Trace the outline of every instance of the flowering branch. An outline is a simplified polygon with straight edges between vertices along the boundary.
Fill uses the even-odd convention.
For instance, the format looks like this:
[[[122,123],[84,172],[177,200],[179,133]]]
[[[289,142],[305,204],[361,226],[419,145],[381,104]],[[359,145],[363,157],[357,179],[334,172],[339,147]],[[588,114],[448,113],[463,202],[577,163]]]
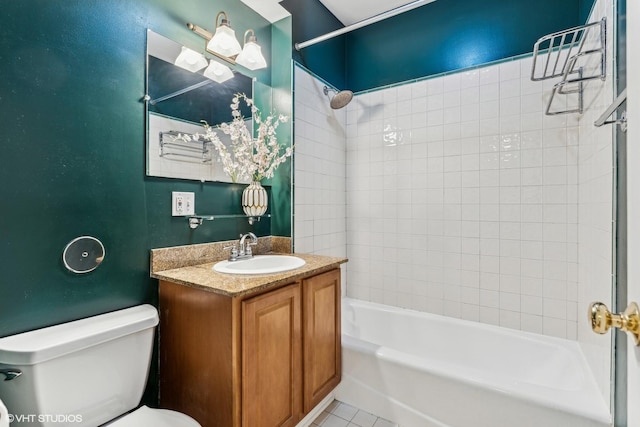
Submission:
[[[201,137],[211,142],[218,153],[225,173],[231,177],[232,181],[245,180],[260,181],[264,178],[272,178],[278,166],[286,161],[293,153],[293,147],[288,147],[283,150],[277,140],[276,132],[279,125],[288,121],[288,116],[272,114],[263,119],[258,109],[250,98],[243,94],[237,94],[232,98],[231,109],[233,120],[229,123],[222,123],[217,128],[230,137],[231,141],[229,148],[223,144],[213,128],[204,121],[204,134],[186,135],[181,134],[177,138],[188,141],[197,140]],[[240,103],[242,99],[251,109],[255,122],[258,126],[256,139],[252,134],[240,112]]]

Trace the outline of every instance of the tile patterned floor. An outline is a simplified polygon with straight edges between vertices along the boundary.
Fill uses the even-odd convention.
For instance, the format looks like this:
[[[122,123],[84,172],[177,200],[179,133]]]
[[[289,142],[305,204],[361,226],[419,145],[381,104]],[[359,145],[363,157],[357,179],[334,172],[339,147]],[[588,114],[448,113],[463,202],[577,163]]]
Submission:
[[[327,427],[398,427],[398,425],[389,421],[344,403],[334,400],[325,410],[321,415],[316,418],[312,424],[312,427],[318,426]]]

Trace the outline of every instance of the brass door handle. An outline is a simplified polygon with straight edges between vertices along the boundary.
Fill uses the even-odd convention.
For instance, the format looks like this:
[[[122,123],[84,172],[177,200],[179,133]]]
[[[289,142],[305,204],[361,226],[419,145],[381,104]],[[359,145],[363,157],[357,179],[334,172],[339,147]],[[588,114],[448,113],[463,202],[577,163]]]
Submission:
[[[611,327],[618,328],[633,335],[637,346],[640,345],[640,311],[638,305],[634,302],[630,303],[624,312],[617,314],[612,314],[609,310],[606,305],[600,302],[591,303],[589,314],[592,330],[599,334],[605,334]]]

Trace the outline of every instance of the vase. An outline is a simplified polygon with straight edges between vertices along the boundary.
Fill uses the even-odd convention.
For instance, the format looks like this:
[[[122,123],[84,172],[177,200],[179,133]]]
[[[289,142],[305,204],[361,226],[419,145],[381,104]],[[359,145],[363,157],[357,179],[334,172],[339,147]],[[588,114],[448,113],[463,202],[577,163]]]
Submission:
[[[261,216],[266,212],[268,205],[268,196],[266,190],[264,189],[259,181],[253,181],[250,185],[245,188],[242,194],[242,205],[244,213],[249,216]]]

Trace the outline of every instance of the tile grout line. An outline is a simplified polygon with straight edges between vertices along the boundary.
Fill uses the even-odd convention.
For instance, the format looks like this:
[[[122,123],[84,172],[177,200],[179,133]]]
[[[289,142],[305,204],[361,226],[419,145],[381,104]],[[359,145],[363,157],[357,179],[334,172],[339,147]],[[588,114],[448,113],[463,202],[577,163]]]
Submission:
[[[399,427],[398,425],[376,415],[372,414],[350,405],[334,400],[325,410],[324,412],[313,421],[312,426],[333,427]]]

